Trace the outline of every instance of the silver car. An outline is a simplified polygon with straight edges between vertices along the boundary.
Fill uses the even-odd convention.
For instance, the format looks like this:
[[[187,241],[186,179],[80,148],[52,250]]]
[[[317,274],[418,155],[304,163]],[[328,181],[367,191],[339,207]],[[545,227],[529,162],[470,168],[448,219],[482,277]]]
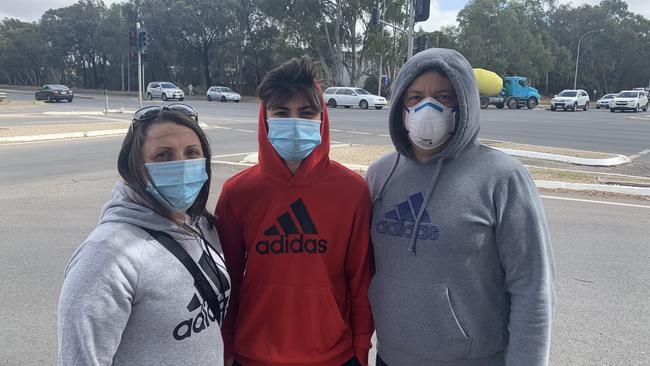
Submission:
[[[146,97],[150,100],[154,98],[159,98],[165,101],[169,99],[177,99],[180,101],[184,101],[184,92],[174,84],[169,82],[150,82],[147,87],[146,92]]]
[[[222,102],[233,101],[239,103],[241,99],[241,95],[228,87],[222,86],[213,86],[208,89],[206,94],[207,100],[210,101],[214,100],[218,100]]]
[[[607,94],[603,96],[596,102],[596,108],[598,109],[603,108],[608,109],[610,108],[610,104],[614,101],[614,98],[618,95],[616,94]]]

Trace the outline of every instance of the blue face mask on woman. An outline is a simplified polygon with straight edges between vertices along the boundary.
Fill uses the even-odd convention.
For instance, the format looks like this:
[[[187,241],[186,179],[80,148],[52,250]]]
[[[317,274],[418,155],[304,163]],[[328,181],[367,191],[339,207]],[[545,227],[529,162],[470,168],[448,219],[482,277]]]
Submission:
[[[278,154],[287,162],[299,162],[308,156],[321,142],[321,136],[320,131],[321,121],[297,118],[268,118],[268,139]]]
[[[150,193],[163,205],[174,212],[179,212],[187,210],[195,201],[208,178],[206,170],[206,158],[201,159],[181,160],[157,163],[146,163],[145,166],[149,174],[150,180],[146,189]]]

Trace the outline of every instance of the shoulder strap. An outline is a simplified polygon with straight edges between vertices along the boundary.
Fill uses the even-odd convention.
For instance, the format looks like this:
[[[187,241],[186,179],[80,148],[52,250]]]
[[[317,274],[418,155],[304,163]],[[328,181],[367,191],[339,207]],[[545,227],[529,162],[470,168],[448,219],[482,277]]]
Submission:
[[[200,294],[202,298],[206,300],[211,311],[216,317],[220,312],[219,301],[213,287],[211,286],[206,277],[196,263],[187,252],[182,247],[179,243],[168,234],[163,232],[153,230],[146,228],[142,228],[147,232],[177,258],[185,267],[194,279],[194,286]]]

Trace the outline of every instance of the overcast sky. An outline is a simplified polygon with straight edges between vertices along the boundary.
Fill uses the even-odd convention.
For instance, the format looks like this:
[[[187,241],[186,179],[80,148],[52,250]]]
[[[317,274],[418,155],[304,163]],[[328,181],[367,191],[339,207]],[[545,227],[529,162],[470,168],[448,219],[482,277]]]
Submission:
[[[71,5],[77,2],[77,0],[0,0],[0,19],[7,17],[13,17],[27,21],[37,21],[45,11],[51,8],[57,8]],[[452,25],[456,24],[456,17],[459,10],[462,9],[469,0],[431,0],[431,11],[429,21],[422,23],[418,23],[427,31],[439,30],[441,26]],[[650,0],[626,0],[629,9],[634,12],[641,14],[650,19]],[[585,3],[595,5],[601,2],[598,0],[558,0],[563,3],[571,3],[576,5]],[[117,2],[121,2],[124,0],[103,0],[108,5]]]

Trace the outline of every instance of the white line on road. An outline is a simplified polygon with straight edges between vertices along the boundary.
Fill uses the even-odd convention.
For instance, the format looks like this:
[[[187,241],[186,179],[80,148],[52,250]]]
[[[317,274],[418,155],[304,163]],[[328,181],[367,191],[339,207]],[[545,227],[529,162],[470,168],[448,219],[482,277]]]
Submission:
[[[637,153],[640,155],[645,155],[649,153],[650,153],[650,149],[645,149],[647,150],[644,150],[640,152]]]
[[[630,207],[650,209],[650,205],[641,205],[622,203],[616,202],[612,202],[593,200],[580,199],[563,197],[552,196],[540,195],[541,198],[547,199],[560,200],[578,202],[590,203],[610,205],[617,206]]]
[[[233,129],[233,130],[241,132],[253,133],[257,132],[253,130],[239,129]]]
[[[227,154],[212,156],[212,158],[221,158],[228,157],[241,156],[253,154],[257,153],[257,151],[253,151],[255,152],[236,153],[231,154]]]

